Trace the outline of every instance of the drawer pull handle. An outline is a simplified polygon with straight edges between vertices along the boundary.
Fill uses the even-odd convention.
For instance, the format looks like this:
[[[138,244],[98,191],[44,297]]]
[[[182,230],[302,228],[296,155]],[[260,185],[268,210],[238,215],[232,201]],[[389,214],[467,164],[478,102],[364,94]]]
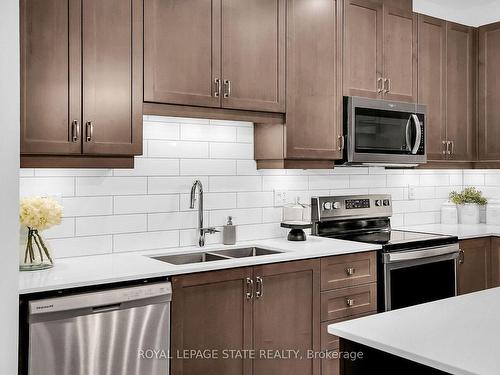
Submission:
[[[354,299],[350,298],[346,298],[346,303],[347,307],[352,307],[354,305],[355,301]]]
[[[355,274],[356,269],[352,267],[349,267],[345,269],[346,274],[349,276],[351,276]]]

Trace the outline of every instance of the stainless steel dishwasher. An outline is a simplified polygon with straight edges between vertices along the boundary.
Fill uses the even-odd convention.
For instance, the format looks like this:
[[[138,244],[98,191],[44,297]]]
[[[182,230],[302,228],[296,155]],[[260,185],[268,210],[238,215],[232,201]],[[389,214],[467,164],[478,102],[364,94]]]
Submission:
[[[28,361],[29,375],[169,375],[170,304],[172,292],[170,282],[163,282],[133,287],[129,287],[33,301],[29,302],[29,356]]]

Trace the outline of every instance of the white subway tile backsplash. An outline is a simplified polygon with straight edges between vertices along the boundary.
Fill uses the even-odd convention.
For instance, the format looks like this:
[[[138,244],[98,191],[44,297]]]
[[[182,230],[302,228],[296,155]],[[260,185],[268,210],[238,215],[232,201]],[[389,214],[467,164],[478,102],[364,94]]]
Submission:
[[[120,252],[147,250],[158,249],[175,247],[179,246],[179,231],[160,231],[158,232],[148,232],[140,233],[122,234],[114,235],[113,242],[114,252]]]
[[[114,196],[114,213],[117,214],[153,213],[162,212],[173,212],[179,210],[179,195],[175,194],[176,195],[153,195],[131,196]]]
[[[146,213],[141,215],[122,215],[106,216],[86,217],[76,218],[76,236],[83,236],[124,233],[137,232],[145,232],[147,229],[147,217]]]
[[[204,159],[184,159],[180,161],[180,174],[183,175],[236,175],[236,160],[226,160]]]
[[[439,222],[441,204],[446,201],[451,190],[460,190],[465,186],[478,186],[487,198],[500,197],[500,172],[496,170],[400,170],[369,167],[343,167],[321,170],[257,170],[253,155],[253,125],[247,122],[144,116],[144,156],[135,158],[135,169],[20,169],[20,196],[55,196],[64,206],[64,218],[60,226],[50,229],[45,234],[57,257],[65,257],[188,246],[198,244],[198,206],[190,210],[190,190],[194,181],[199,178],[204,186],[205,210],[204,223],[221,230],[228,216],[234,216],[238,240],[253,240],[285,236],[288,232],[280,227],[283,212],[282,207],[274,207],[274,190],[289,190],[287,202],[292,203],[297,198],[303,203],[310,203],[311,196],[364,194],[392,194],[393,204],[392,227]],[[206,244],[222,243],[221,233],[206,236]]]
[[[120,195],[141,194],[145,194],[147,191],[147,177],[76,177],[76,196],[107,196]]]
[[[209,155],[209,142],[198,142],[176,141],[148,140],[148,157],[155,157],[178,158],[207,158]]]

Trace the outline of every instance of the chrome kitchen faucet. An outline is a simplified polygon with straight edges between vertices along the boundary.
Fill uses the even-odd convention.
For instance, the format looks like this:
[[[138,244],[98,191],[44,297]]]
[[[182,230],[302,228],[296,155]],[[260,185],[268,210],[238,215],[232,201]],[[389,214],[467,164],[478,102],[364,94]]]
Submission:
[[[190,204],[190,208],[193,209],[196,201],[196,191],[198,187],[199,192],[198,215],[198,222],[199,242],[199,246],[202,247],[205,245],[205,237],[206,233],[213,234],[220,231],[212,227],[203,228],[203,218],[204,214],[203,209],[203,186],[201,180],[196,180],[193,184],[191,189]]]

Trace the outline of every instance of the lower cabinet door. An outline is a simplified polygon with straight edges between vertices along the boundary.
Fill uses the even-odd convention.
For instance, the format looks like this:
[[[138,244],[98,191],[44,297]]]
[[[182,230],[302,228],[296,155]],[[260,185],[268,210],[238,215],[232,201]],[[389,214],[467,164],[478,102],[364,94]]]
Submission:
[[[253,374],[264,375],[320,375],[320,360],[309,358],[308,353],[318,352],[320,348],[320,334],[319,289],[320,282],[319,261],[309,260],[254,267],[255,290],[254,309],[254,347],[256,351],[256,358],[254,362]]]
[[[252,348],[252,308],[253,300],[247,297],[247,280],[251,280],[252,274],[252,268],[238,268],[228,270],[176,276],[172,280],[173,286],[171,352],[172,359],[171,368],[171,375],[250,375],[252,362],[243,358],[228,359],[223,357],[230,350],[239,351]]]
[[[461,253],[458,264],[458,294],[465,294],[486,289],[489,283],[490,263],[491,258],[490,243],[490,237],[486,238],[482,238],[466,240],[460,242]]]

